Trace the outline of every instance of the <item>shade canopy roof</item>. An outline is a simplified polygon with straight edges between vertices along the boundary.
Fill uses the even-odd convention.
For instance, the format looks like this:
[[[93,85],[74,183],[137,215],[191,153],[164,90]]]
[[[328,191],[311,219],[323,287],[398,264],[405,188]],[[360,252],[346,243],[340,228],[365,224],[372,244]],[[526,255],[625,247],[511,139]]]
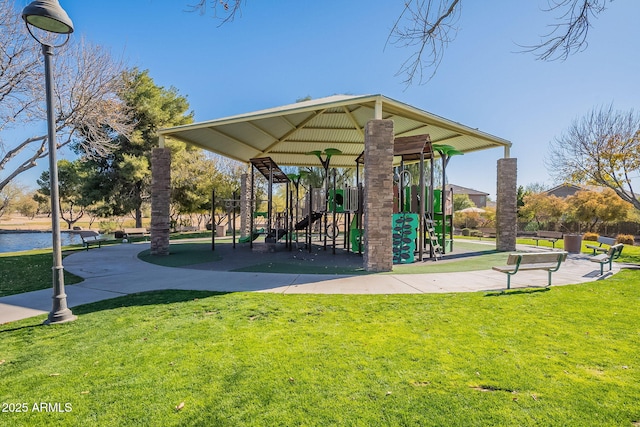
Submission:
[[[175,139],[247,164],[254,158],[269,157],[280,166],[321,166],[318,158],[308,153],[329,148],[340,150],[341,154],[334,154],[331,159],[331,167],[355,167],[357,157],[364,151],[365,126],[368,121],[381,118],[393,120],[395,137],[401,137],[428,134],[433,144],[446,144],[463,153],[499,147],[507,149],[512,145],[509,141],[477,130],[380,95],[349,96],[345,94],[328,97],[293,104],[209,121],[159,130],[160,137]]]

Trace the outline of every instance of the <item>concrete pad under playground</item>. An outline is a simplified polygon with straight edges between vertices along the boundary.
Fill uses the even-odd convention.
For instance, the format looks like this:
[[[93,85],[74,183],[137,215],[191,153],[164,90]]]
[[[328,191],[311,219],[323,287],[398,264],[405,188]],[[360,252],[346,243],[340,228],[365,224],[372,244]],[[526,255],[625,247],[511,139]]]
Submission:
[[[164,267],[144,262],[137,258],[138,253],[148,248],[150,243],[116,245],[77,252],[65,258],[64,265],[66,270],[85,279],[82,283],[65,286],[68,305],[72,308],[76,306],[129,294],[154,290],[173,289],[230,292],[271,292],[289,294],[399,294],[498,291],[506,289],[506,275],[492,270],[425,274],[395,274],[391,273],[345,276],[328,275],[236,272]],[[0,298],[0,324],[48,313],[52,305],[52,289],[47,289]],[[613,270],[600,277],[598,264],[590,262],[587,255],[570,254],[560,270],[553,274],[553,286],[582,283],[602,279],[618,272],[620,267],[614,264]],[[547,284],[547,273],[543,271],[522,271],[513,276],[511,282],[511,288],[538,286],[542,287]],[[542,250],[542,248],[522,247],[528,250]]]

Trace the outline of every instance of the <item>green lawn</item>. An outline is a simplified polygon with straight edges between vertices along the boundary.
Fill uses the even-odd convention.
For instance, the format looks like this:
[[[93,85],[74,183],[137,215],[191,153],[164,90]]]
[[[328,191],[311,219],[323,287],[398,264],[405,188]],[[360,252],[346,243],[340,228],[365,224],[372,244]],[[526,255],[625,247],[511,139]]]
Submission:
[[[0,254],[0,297],[21,293],[48,288],[52,287],[52,267],[53,261],[51,249],[47,250],[36,250],[20,253],[12,253]],[[65,284],[72,284],[81,282],[83,279],[64,271]]]
[[[7,410],[25,402],[27,413],[0,412],[0,425],[17,426],[291,426],[378,425],[401,426],[632,426],[640,423],[640,274],[626,269],[608,280],[547,290],[433,295],[286,295],[251,293],[219,294],[185,291],[165,291],[134,295],[75,308],[76,322],[53,326],[39,326],[45,316],[0,326],[0,398]],[[32,409],[42,401],[67,412],[43,413]]]
[[[43,316],[0,326],[0,425],[10,425],[177,425],[235,426],[292,425],[640,425],[640,310],[640,272],[626,270],[604,281],[542,290],[442,295],[281,295],[250,293],[220,294],[185,291],[167,291],[128,296],[72,309],[80,318],[71,324],[42,327]],[[51,253],[37,251],[0,256],[0,292],[13,293],[51,285]],[[484,255],[448,263],[436,263],[440,268],[475,269],[501,255],[489,250]],[[621,262],[639,262],[640,248],[626,247]],[[186,244],[177,258],[198,257]],[[80,279],[69,276],[66,284]]]

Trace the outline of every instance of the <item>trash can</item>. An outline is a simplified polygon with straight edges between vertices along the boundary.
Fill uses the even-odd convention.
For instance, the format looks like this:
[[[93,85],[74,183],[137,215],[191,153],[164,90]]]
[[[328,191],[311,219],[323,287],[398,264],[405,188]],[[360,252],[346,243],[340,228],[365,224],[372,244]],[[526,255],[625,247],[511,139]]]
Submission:
[[[566,252],[577,254],[581,253],[582,239],[582,234],[564,234],[563,238],[564,242],[564,248]]]

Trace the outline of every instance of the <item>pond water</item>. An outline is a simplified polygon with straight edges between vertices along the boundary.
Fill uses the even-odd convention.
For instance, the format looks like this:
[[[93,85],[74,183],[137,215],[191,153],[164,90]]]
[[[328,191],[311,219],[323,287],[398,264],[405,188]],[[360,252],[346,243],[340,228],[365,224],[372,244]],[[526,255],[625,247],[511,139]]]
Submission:
[[[52,246],[52,232],[21,232],[19,233],[0,233],[0,253],[19,251],[34,249],[51,248]],[[65,232],[61,234],[61,245],[81,244],[82,241],[79,235]]]

